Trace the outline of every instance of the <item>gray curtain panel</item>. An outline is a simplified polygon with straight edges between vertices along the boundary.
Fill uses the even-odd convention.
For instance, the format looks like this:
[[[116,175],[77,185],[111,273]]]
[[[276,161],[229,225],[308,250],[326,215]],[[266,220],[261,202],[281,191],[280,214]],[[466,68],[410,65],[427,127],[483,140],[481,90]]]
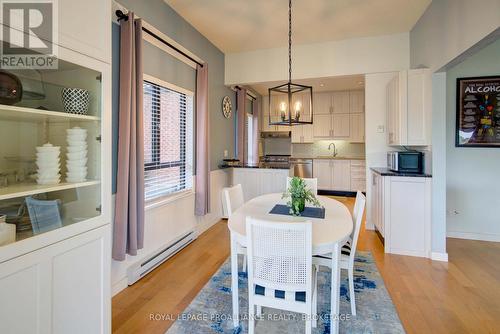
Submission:
[[[259,123],[260,118],[259,111],[259,102],[258,100],[254,100],[252,104],[252,108],[253,120],[252,124],[253,134],[253,141],[252,145],[253,155],[253,159],[252,163],[254,164],[258,164],[259,160],[259,142],[260,138]]]
[[[210,162],[209,151],[210,143],[209,122],[208,99],[208,64],[204,62],[203,66],[197,65],[196,92],[196,165],[195,188],[195,215],[202,216],[210,212]]]
[[[142,23],[140,19],[134,19],[134,14],[129,11],[129,19],[120,22],[120,74],[119,107],[118,152],[117,185],[115,208],[115,216],[113,232],[113,243],[112,258],[119,261],[125,260],[126,254],[137,255],[137,250],[143,248],[144,230],[144,169],[143,94],[142,43]]]
[[[237,134],[238,138],[237,143],[237,157],[241,163],[246,163],[245,149],[244,144],[245,146],[245,122],[246,112],[245,108],[246,96],[246,89],[242,88],[237,90]]]

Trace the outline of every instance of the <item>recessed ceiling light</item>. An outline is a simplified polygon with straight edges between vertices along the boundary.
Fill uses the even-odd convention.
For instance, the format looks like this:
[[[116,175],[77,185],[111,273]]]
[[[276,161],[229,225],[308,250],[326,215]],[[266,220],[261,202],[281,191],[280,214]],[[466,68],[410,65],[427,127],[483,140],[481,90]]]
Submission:
[[[359,85],[363,85],[364,84],[363,81],[359,81],[358,84]]]
[[[320,83],[320,87],[324,87],[324,84],[322,83]]]

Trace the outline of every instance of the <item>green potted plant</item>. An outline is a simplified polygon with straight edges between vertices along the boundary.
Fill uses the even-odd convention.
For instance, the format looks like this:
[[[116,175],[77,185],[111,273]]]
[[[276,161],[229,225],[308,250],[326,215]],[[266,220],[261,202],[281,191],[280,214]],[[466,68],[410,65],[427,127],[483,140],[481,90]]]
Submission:
[[[321,207],[320,203],[311,190],[306,188],[306,184],[304,180],[298,177],[293,177],[290,181],[289,187],[282,196],[283,199],[288,199],[287,205],[290,209],[290,214],[295,216],[299,216],[304,211],[306,202],[308,202],[317,207]]]

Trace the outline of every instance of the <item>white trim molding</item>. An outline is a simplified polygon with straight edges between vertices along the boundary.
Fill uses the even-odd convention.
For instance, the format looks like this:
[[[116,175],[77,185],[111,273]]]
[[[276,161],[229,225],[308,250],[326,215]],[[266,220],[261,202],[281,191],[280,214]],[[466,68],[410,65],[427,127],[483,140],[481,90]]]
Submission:
[[[471,232],[451,231],[447,231],[447,237],[454,238],[473,240],[485,241],[494,242],[500,242],[500,235],[498,234],[480,233]]]
[[[150,82],[180,93],[190,96],[194,96],[194,92],[191,91],[187,89],[180,87],[176,85],[160,79],[154,76],[150,75],[146,73],[143,73],[143,80],[146,81]]]
[[[149,30],[158,36],[200,63],[204,63],[205,61],[192,52],[184,47],[173,39],[168,36],[143,19],[142,21],[143,27]],[[191,67],[195,69],[197,64],[184,56],[180,53],[164,44],[148,34],[143,34],[143,39],[153,45],[157,47]],[[111,19],[113,23],[118,24],[117,19],[115,12],[117,10],[121,10],[126,14],[129,10],[118,2],[113,0],[112,5],[112,15]],[[136,15],[137,19],[141,16]]]
[[[431,252],[431,256],[430,258],[435,261],[449,262],[448,261],[448,253],[435,252]]]

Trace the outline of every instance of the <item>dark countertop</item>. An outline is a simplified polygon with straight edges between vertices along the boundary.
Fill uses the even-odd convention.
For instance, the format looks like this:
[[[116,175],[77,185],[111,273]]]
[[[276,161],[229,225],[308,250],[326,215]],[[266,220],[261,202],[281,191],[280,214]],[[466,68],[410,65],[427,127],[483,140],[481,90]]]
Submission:
[[[277,169],[288,170],[290,169],[290,165],[289,167],[283,167],[267,166],[248,164],[242,164],[244,165],[230,166],[221,165],[219,166],[221,169],[232,168],[244,168],[263,169]]]
[[[391,171],[390,169],[382,167],[371,167],[370,169],[376,173],[377,173],[383,176],[389,176],[410,177],[433,177],[431,176],[433,175],[424,173],[420,174],[412,173],[399,172]]]

